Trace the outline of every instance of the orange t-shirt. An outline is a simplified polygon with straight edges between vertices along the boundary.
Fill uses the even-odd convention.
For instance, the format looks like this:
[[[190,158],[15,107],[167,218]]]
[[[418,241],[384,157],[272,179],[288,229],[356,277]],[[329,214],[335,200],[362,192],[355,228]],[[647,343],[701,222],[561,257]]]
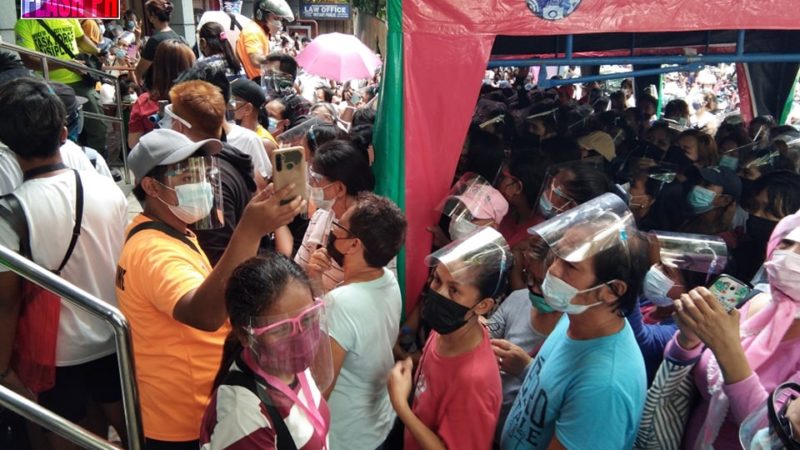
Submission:
[[[165,441],[188,441],[198,439],[202,416],[210,397],[213,381],[221,362],[223,344],[231,326],[227,323],[215,332],[203,332],[175,320],[172,315],[175,305],[187,293],[200,286],[213,268],[192,234],[188,236],[196,247],[196,251],[180,241],[158,230],[142,230],[125,242],[118,264],[116,292],[120,307],[131,325],[136,372],[145,437]],[[141,214],[133,220],[126,233],[133,227],[150,219]]]
[[[248,54],[254,54],[267,55],[270,50],[269,38],[257,22],[252,21],[243,27],[236,43],[236,53],[245,70],[247,77],[250,79],[261,76],[261,68],[252,64]]]

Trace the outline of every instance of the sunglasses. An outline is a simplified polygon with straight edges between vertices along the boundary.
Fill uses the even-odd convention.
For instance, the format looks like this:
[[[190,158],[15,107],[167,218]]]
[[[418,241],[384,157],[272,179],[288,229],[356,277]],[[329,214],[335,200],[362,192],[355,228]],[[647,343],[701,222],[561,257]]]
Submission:
[[[324,304],[321,299],[315,298],[314,303],[295,317],[281,320],[272,324],[261,327],[248,326],[248,332],[254,337],[268,337],[274,339],[281,339],[290,337],[319,326],[324,308]]]

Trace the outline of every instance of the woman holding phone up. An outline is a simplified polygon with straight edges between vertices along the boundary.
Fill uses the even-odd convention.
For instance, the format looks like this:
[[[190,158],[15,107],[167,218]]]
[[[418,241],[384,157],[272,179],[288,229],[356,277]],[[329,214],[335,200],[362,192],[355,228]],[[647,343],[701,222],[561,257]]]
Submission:
[[[800,371],[800,289],[800,214],[796,213],[783,219],[776,227],[768,243],[766,268],[771,292],[756,296],[738,310],[727,311],[708,289],[699,286],[675,301],[677,322],[680,330],[666,348],[665,356],[674,360],[687,362],[699,358],[692,373],[695,384],[701,394],[701,401],[692,412],[683,437],[683,448],[739,448],[738,429],[744,419],[763,404],[772,390],[783,381],[797,376]]]

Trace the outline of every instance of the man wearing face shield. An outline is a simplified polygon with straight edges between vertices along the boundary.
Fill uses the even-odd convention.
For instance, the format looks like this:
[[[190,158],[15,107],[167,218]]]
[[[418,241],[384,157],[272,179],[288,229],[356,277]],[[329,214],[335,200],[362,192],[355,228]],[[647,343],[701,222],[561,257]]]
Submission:
[[[214,138],[195,142],[173,130],[157,129],[143,137],[131,153],[129,163],[135,177],[134,193],[143,206],[143,213],[136,216],[127,231],[127,239],[118,263],[116,294],[123,312],[131,323],[145,437],[155,445],[197,445],[200,422],[222,354],[222,347],[229,328],[226,324],[227,314],[224,302],[224,284],[236,265],[257,254],[260,238],[291,221],[304,207],[300,197],[280,206],[292,186],[275,192],[269,187],[255,195],[248,204],[220,260],[213,268],[188,226],[206,226],[222,218],[218,168],[213,155],[221,151],[222,143]]]
[[[493,353],[488,330],[481,324],[481,316],[489,313],[497,300],[503,296],[507,281],[507,272],[512,260],[508,245],[498,231],[485,227],[460,240],[456,241],[428,256],[424,262],[433,269],[428,288],[422,301],[422,319],[432,330],[422,354],[416,374],[412,374],[413,366],[411,357],[395,364],[388,381],[390,397],[399,419],[405,424],[404,449],[409,450],[438,448],[477,450],[490,449],[500,411],[502,394],[497,358]],[[409,397],[413,392],[412,405],[407,404]]]
[[[281,19],[294,20],[291,9],[285,0],[257,0],[253,6],[253,21],[243,27],[236,44],[236,53],[244,68],[248,78],[258,82],[261,77],[261,65],[266,61],[266,57],[270,51],[269,36],[275,36],[282,28]]]
[[[646,377],[643,359],[630,326],[622,315],[635,306],[646,266],[646,247],[635,228],[632,215],[620,198],[613,194],[605,194],[531,228],[531,233],[541,236],[555,255],[541,284],[544,301],[556,311],[566,312],[528,367],[521,389],[510,411],[502,434],[501,445],[502,449],[591,448],[623,449],[632,447],[645,401]]]

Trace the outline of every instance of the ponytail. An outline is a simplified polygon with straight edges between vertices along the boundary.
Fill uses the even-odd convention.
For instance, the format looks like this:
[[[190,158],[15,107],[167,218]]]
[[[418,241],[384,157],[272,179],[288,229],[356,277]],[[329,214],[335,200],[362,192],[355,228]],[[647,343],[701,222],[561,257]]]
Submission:
[[[203,38],[206,42],[206,47],[211,55],[222,54],[228,66],[233,73],[237,74],[242,70],[242,66],[231,45],[227,33],[221,25],[215,22],[208,22],[202,26],[199,32],[199,37]]]
[[[211,395],[222,384],[236,358],[244,349],[234,331],[231,331],[226,338],[223,348],[221,363],[213,382]]]

